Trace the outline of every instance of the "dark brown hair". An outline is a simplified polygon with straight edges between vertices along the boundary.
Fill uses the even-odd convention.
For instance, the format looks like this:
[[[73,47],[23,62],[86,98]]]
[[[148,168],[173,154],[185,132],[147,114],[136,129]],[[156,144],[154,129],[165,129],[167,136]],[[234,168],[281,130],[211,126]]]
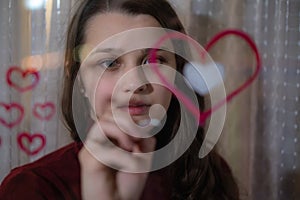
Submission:
[[[75,49],[84,43],[85,29],[89,20],[94,16],[100,13],[114,11],[132,15],[146,14],[152,16],[160,23],[162,27],[180,32],[185,33],[183,26],[174,10],[166,0],[84,0],[78,8],[69,26],[65,57],[64,84],[62,102],[62,111],[66,125],[75,141],[80,141],[74,122],[72,110],[72,94],[75,81],[80,65]],[[198,132],[194,141],[187,151],[176,161],[168,167],[169,175],[172,191],[172,199],[201,199],[232,200],[239,199],[239,195],[238,188],[230,169],[224,159],[214,150],[209,153],[209,155],[202,159],[198,159],[198,153],[204,138],[203,128],[199,128]],[[171,134],[158,134],[157,138],[158,142],[157,148],[161,147],[173,137],[177,130],[180,118],[180,111],[178,102],[174,96],[171,101],[170,107],[167,112],[168,116],[166,124],[161,132],[168,132]],[[177,69],[181,73],[184,62],[182,58],[176,55]],[[203,110],[203,97],[198,97],[200,106]]]

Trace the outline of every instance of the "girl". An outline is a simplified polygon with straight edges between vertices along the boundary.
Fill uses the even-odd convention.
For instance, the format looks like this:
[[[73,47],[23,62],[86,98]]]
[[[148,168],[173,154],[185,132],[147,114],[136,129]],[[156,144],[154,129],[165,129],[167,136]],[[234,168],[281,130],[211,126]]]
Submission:
[[[174,137],[178,129],[181,117],[179,103],[176,99],[165,87],[147,82],[147,73],[135,66],[146,64],[150,61],[148,51],[139,49],[119,55],[116,51],[135,41],[108,42],[111,46],[98,50],[96,62],[91,58],[94,52],[90,50],[99,44],[106,41],[110,36],[134,29],[154,27],[165,28],[185,33],[184,29],[176,14],[166,0],[85,0],[80,5],[71,22],[68,32],[65,60],[64,86],[62,104],[62,109],[65,121],[75,142],[44,157],[33,163],[14,169],[3,182],[0,191],[0,199],[120,199],[124,200],[145,199],[239,199],[238,188],[228,166],[218,153],[214,151],[201,160],[197,156],[204,137],[202,128],[198,129],[196,137],[185,153],[178,159],[167,167],[152,172],[130,173],[142,165],[151,166],[152,157],[136,156],[140,153],[151,152],[164,146]],[[149,116],[154,105],[160,105],[166,112],[166,121],[159,133],[152,137],[144,138],[128,135],[127,132],[138,132],[138,134],[147,134],[154,128],[146,129],[144,133],[134,127],[124,118],[128,112],[133,122],[149,128]],[[167,51],[157,51],[157,63],[167,65],[181,73],[184,63],[182,58]],[[92,121],[81,126],[76,123],[83,117],[85,121],[90,121],[83,110],[81,117],[77,118],[80,107],[74,102],[78,101],[76,93],[80,94],[88,102],[83,105],[91,104],[93,109],[89,108],[87,115],[91,115]],[[126,130],[118,126],[114,118],[116,115],[120,117]],[[164,114],[158,114],[158,109],[153,113],[159,120],[164,118]],[[203,108],[203,99],[198,97],[200,107]],[[113,144],[108,144],[104,137],[108,137]],[[117,146],[127,152],[116,151]],[[78,83],[80,88],[79,93],[76,87]],[[85,145],[81,145],[83,136]],[[101,79],[97,78],[101,73]]]

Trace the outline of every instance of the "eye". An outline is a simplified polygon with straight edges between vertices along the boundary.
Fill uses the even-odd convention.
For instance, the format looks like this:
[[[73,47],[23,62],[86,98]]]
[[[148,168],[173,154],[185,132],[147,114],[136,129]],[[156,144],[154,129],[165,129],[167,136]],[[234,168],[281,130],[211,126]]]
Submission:
[[[119,63],[117,59],[104,59],[100,61],[99,60],[98,65],[99,65],[105,68],[105,69],[112,70],[119,68],[121,64]]]
[[[167,62],[167,60],[165,58],[161,56],[157,56],[155,60],[153,61],[152,59],[151,61],[149,57],[144,58],[142,64],[145,65],[152,64],[150,63],[163,64]]]

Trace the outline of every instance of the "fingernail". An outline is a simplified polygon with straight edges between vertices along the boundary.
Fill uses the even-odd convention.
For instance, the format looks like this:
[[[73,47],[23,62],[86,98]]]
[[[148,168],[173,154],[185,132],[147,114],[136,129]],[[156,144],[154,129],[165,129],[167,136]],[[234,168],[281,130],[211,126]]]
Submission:
[[[151,120],[149,119],[143,119],[145,120],[141,120],[137,121],[137,124],[142,127],[145,127],[149,125],[150,123],[151,125]]]
[[[161,121],[159,119],[151,118],[150,123],[150,125],[157,127],[161,125]]]

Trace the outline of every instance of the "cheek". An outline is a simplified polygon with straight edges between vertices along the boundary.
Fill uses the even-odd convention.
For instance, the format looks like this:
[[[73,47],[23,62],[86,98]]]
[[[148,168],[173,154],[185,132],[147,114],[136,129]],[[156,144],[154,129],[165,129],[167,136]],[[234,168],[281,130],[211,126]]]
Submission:
[[[156,103],[160,104],[161,105],[167,110],[168,110],[168,106],[169,107],[172,95],[172,94],[169,90],[162,86],[156,86],[154,87],[155,95]]]
[[[95,100],[94,104],[96,109],[96,113],[99,114],[100,114],[104,113],[105,109],[107,109],[111,107],[111,99],[113,91],[115,84],[113,81],[109,81],[103,80],[102,79],[96,88],[95,93]]]

